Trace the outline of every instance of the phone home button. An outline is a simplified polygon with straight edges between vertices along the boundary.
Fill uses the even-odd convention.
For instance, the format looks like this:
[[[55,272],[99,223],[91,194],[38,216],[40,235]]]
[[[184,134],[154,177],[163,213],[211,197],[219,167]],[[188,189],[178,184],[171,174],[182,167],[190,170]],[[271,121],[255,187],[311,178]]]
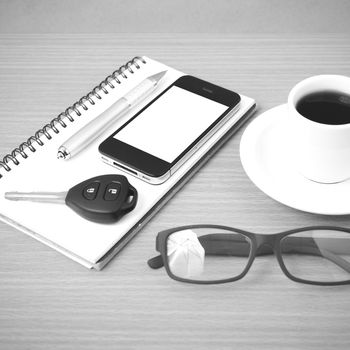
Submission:
[[[117,199],[120,191],[120,184],[116,183],[110,183],[106,188],[105,194],[104,195],[104,199],[107,201],[113,201]]]

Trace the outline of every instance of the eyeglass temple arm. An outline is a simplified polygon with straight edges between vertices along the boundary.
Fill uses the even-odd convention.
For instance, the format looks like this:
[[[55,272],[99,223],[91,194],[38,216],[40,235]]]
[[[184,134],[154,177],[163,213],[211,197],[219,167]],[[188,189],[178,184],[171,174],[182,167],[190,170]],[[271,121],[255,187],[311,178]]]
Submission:
[[[246,244],[242,244],[238,245],[237,243],[246,243],[245,238],[234,237],[230,237],[226,234],[210,234],[199,237],[199,240],[205,250],[206,255],[224,255],[247,256],[249,253],[249,249]],[[299,245],[297,250],[292,244],[285,253],[301,253],[324,257],[350,273],[350,263],[346,260],[335,254],[325,249],[316,249],[312,247],[302,246]],[[153,269],[157,269],[163,267],[164,265],[161,255],[159,255],[148,260],[148,265]],[[257,256],[260,256],[273,254],[272,247],[265,245],[260,247]],[[289,240],[298,241],[300,238],[295,237],[290,237]],[[234,242],[234,246],[227,245]]]
[[[234,250],[232,247],[227,247],[227,243],[232,241],[232,238],[228,238],[227,235],[216,234],[212,234],[204,235],[198,238],[205,251],[206,255],[227,255],[227,254],[239,256],[239,254],[246,255],[248,254],[241,254],[243,253],[241,249],[236,246]],[[163,260],[161,254],[148,260],[147,263],[152,269],[158,269],[164,266]],[[233,244],[237,245],[241,240],[234,239]],[[246,243],[246,241],[242,239],[242,243]]]
[[[242,251],[241,247],[237,247],[237,243],[246,243],[246,241],[244,240],[228,238],[227,235],[216,234],[212,234],[204,235],[198,238],[205,251],[206,255],[231,255],[240,256],[238,255],[246,256],[247,252]],[[147,261],[148,265],[153,269],[157,269],[164,266],[163,260],[161,254],[152,258]],[[233,242],[235,245],[234,249],[226,244],[231,242]],[[247,250],[249,255],[249,247]]]
[[[216,233],[202,236],[198,238],[205,251],[206,255],[222,255],[245,256],[249,256],[249,248],[246,243],[248,242],[243,239],[227,237],[227,235],[215,234]],[[153,269],[157,269],[164,266],[163,260],[161,254],[152,258],[147,261],[148,265]],[[274,253],[268,246],[263,246],[258,255],[266,255]],[[233,242],[234,246],[228,244]]]
[[[225,255],[248,256],[249,252],[249,248],[244,237],[230,237],[226,234],[210,234],[199,237],[199,239],[207,255]],[[316,248],[312,247],[313,240],[311,238],[289,237],[287,246],[288,250],[284,251],[284,253],[299,253],[317,256],[322,256],[331,261],[343,269],[350,273],[350,263],[346,260],[330,251],[320,247]],[[256,255],[259,256],[274,254],[270,245],[262,245],[259,249]],[[302,239],[302,244],[296,244],[301,241],[299,240]]]
[[[308,246],[297,246],[299,247],[291,246],[288,251],[287,249],[284,253],[301,253],[308,254],[316,256],[320,256],[323,257],[337,265],[344,270],[350,273],[350,262],[349,262],[336,254],[332,253],[332,252],[321,247],[316,248]]]
[[[148,266],[152,268],[153,269],[158,269],[164,266],[163,259],[161,255],[159,255],[152,258],[147,261]]]

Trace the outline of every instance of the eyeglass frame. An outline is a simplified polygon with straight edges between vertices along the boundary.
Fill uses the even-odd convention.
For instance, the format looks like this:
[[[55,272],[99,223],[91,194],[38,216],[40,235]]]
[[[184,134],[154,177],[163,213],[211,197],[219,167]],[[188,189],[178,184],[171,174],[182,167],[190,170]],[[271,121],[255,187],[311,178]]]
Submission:
[[[318,230],[329,230],[350,233],[350,229],[333,226],[311,226],[289,230],[277,233],[267,234],[255,233],[227,226],[208,224],[191,225],[181,226],[161,231],[157,234],[156,241],[156,250],[161,254],[146,261],[150,267],[154,269],[160,268],[164,266],[169,277],[173,279],[181,282],[197,284],[219,284],[233,282],[242,279],[249,271],[255,259],[258,255],[257,253],[260,247],[266,245],[272,248],[272,252],[276,257],[282,272],[291,280],[295,282],[306,284],[324,286],[336,286],[350,284],[350,279],[345,281],[333,282],[311,281],[296,277],[291,274],[286,267],[283,261],[281,247],[281,242],[284,237],[297,233]],[[242,273],[234,277],[225,279],[206,281],[188,279],[176,276],[172,273],[168,263],[167,252],[167,239],[173,233],[185,230],[198,229],[209,229],[211,228],[220,230],[233,231],[232,233],[237,233],[249,238],[250,242],[250,250],[246,266]]]

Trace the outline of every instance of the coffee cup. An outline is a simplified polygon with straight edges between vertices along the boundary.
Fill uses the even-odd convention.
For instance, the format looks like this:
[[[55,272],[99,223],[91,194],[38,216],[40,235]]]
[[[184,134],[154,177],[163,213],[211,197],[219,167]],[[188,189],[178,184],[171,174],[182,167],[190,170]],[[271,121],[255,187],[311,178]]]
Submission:
[[[326,184],[342,182],[350,178],[350,77],[338,75],[319,75],[305,79],[292,88],[288,97],[288,120],[286,129],[293,164],[302,175],[310,180]]]

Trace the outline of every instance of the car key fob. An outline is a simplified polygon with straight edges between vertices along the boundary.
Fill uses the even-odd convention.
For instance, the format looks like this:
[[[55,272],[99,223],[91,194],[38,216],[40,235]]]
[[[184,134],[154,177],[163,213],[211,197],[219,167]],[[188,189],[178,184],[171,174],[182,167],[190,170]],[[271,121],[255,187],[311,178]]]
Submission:
[[[65,202],[69,207],[82,217],[95,222],[104,223],[112,223],[118,221],[121,217],[135,208],[138,196],[137,191],[128,181],[126,177],[122,175],[111,174],[93,177],[78,184],[71,188],[66,195]]]

